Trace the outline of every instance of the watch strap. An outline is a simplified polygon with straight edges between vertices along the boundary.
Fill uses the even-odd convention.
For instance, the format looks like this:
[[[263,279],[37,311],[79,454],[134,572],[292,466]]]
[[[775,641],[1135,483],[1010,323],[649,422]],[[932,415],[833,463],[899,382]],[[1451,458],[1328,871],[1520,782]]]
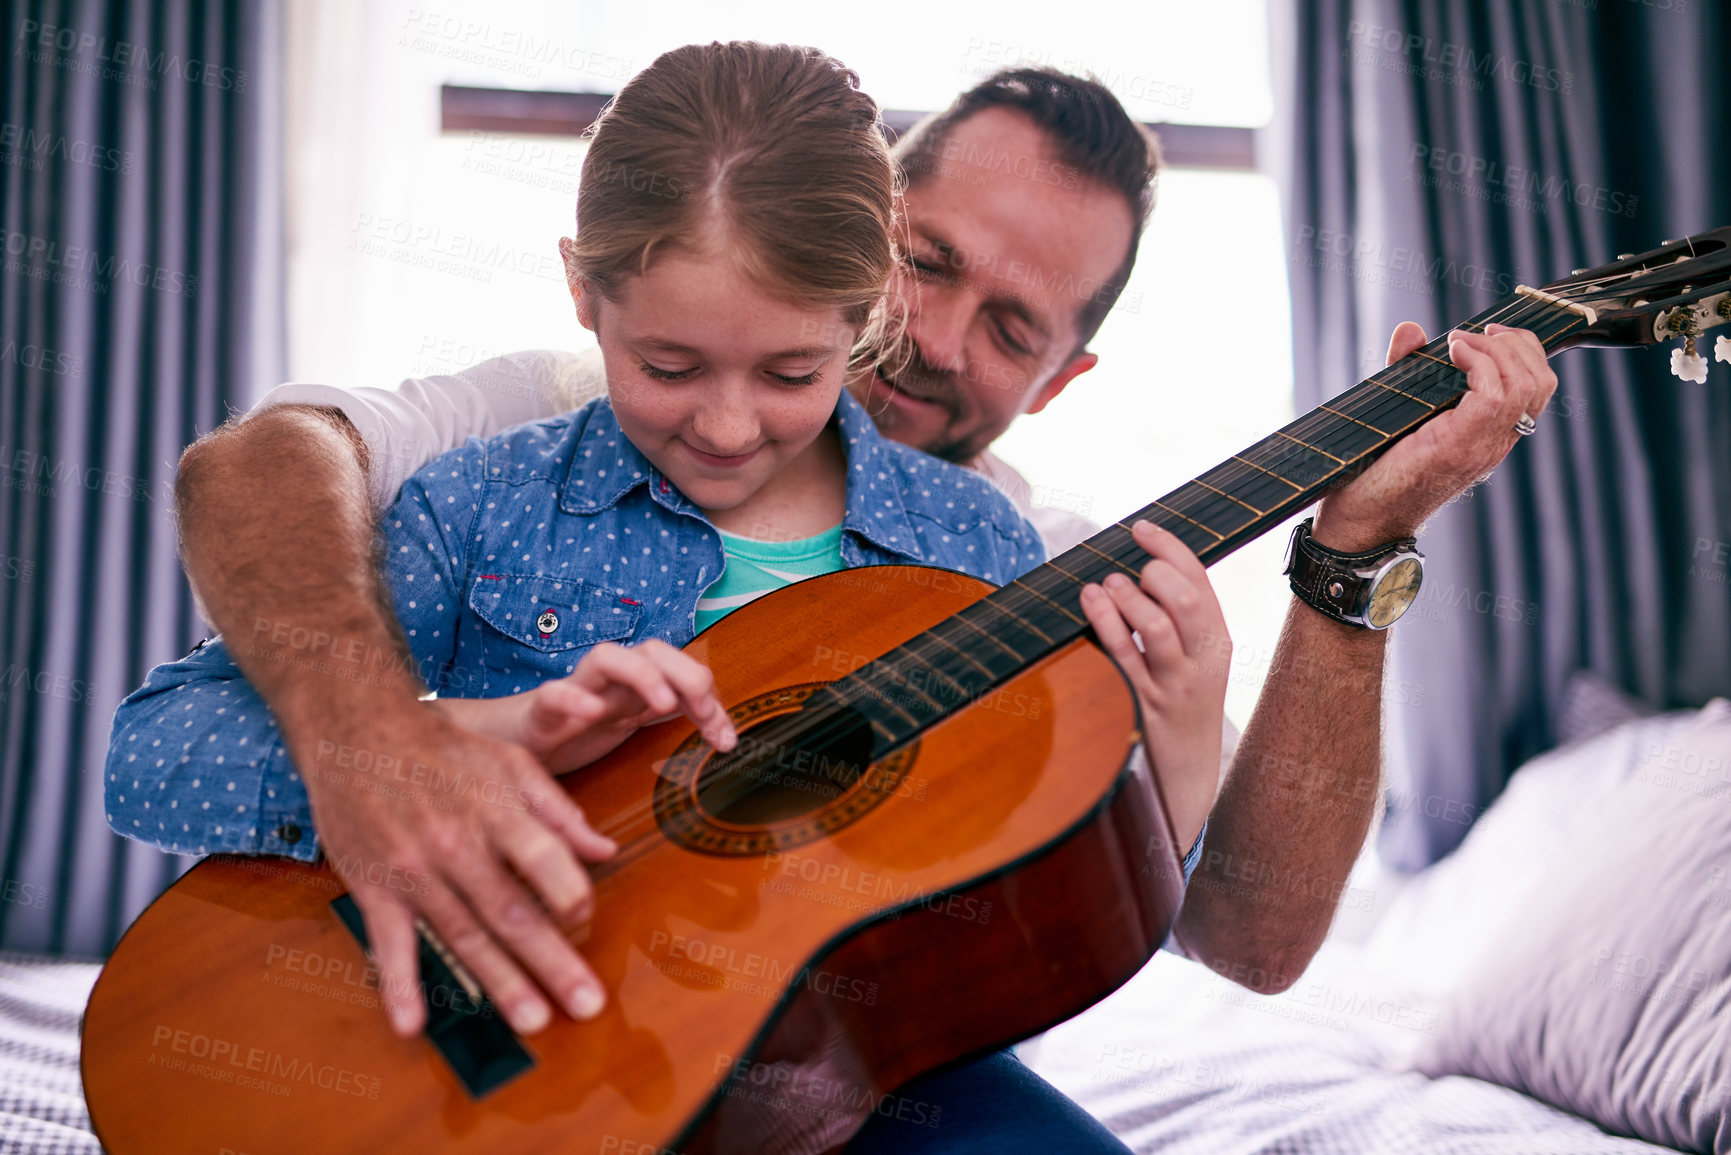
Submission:
[[[1416,551],[1416,539],[1410,537],[1396,540],[1362,552],[1352,553],[1330,549],[1315,541],[1312,535],[1313,518],[1307,518],[1294,527],[1285,573],[1294,594],[1313,608],[1338,621],[1361,628],[1369,628],[1369,624],[1352,614],[1370,578],[1365,574],[1391,555]]]

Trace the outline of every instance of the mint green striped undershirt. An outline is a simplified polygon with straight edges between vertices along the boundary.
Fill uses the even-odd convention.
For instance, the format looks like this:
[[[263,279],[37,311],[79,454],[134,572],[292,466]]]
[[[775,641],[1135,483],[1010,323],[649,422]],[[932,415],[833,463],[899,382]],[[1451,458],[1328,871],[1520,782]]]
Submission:
[[[839,571],[844,567],[840,549],[842,528],[840,524],[821,534],[791,541],[765,541],[738,536],[720,531],[726,562],[722,577],[707,590],[697,603],[695,626],[701,632],[735,609],[765,594],[810,577]]]

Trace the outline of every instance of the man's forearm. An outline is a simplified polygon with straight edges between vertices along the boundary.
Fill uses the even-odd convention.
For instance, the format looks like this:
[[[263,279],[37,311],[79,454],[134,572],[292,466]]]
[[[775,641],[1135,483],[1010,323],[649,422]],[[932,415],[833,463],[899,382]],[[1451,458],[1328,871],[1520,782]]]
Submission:
[[[186,570],[208,618],[224,636],[234,659],[292,734],[296,717],[379,700],[412,700],[421,686],[383,599],[374,559],[374,514],[368,498],[364,443],[335,411],[285,405],[223,428],[190,447],[182,459],[176,489]]]
[[[1246,986],[1272,992],[1291,986],[1322,942],[1374,814],[1380,778],[1381,694],[1386,634],[1339,624],[1293,599],[1256,712],[1245,731],[1210,818],[1204,854],[1188,889],[1177,927],[1178,939],[1190,956]]]

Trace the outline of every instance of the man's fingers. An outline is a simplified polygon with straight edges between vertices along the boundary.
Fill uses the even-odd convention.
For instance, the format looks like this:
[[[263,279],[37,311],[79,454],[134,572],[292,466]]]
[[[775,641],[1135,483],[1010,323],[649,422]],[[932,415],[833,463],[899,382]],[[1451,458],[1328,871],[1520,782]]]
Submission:
[[[555,917],[570,924],[586,921],[593,910],[593,889],[588,877],[565,842],[532,818],[518,821],[501,822],[496,842],[507,859]]]
[[[418,946],[413,912],[397,898],[364,885],[350,892],[361,910],[374,963],[379,972],[380,992],[393,1029],[401,1037],[412,1037],[424,1024],[425,1007],[419,991]]]
[[[1526,330],[1500,325],[1487,326],[1487,332],[1496,338],[1496,347],[1500,354],[1508,358],[1508,368],[1503,374],[1505,380],[1514,381],[1519,377],[1524,411],[1536,418],[1543,411],[1557,385],[1557,378],[1536,335]],[[1514,372],[1517,366],[1523,373]]]
[[[573,1017],[591,1018],[605,1001],[598,980],[531,893],[494,860],[474,860],[453,875],[472,913],[450,916],[456,929],[448,944],[468,964],[519,1033],[535,1033],[547,1024],[549,1011],[538,990],[516,963],[521,962]]]
[[[1496,361],[1490,350],[1490,337],[1456,330],[1450,333],[1449,348],[1451,360],[1467,374],[1469,389],[1483,401],[1500,406],[1504,393],[1503,380]]]
[[[470,973],[518,1033],[533,1034],[550,1023],[550,1009],[532,981],[470,909],[470,902],[479,907],[482,902],[469,893],[469,903],[442,885],[436,885],[423,900],[426,921]],[[501,868],[494,862],[487,866],[503,881]]]
[[[612,856],[618,848],[615,842],[594,828],[574,801],[538,760],[524,752],[516,752],[507,764],[519,792],[514,800],[522,803],[511,810],[518,815],[526,811],[541,826],[560,836],[584,861],[600,861]]]
[[[1391,365],[1428,343],[1423,327],[1414,322],[1408,321],[1399,323],[1391,336],[1387,356],[1387,364]]]

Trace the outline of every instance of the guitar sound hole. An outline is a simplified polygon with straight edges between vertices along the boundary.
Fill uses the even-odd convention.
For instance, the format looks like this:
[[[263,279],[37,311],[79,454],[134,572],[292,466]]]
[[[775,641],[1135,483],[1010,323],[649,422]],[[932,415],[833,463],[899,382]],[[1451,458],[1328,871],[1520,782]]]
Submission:
[[[766,826],[795,819],[827,806],[857,783],[871,760],[873,733],[869,722],[856,711],[832,708],[783,715],[744,730],[734,751],[711,758],[698,777],[697,794],[701,809],[716,820],[738,826]]]

